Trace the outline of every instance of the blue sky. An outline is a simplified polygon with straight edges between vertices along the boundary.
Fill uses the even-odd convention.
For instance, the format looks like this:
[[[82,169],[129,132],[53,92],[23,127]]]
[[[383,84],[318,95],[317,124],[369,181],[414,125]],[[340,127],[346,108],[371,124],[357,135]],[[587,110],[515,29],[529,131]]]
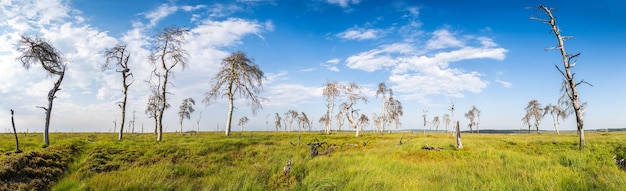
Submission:
[[[560,64],[560,52],[543,50],[558,43],[546,25],[528,18],[545,16],[532,7],[542,4],[556,8],[554,13],[564,34],[576,37],[565,42],[569,53],[582,52],[575,70],[577,79],[584,79],[595,86],[580,86],[581,99],[588,102],[585,117],[586,129],[626,128],[625,93],[626,65],[620,57],[626,50],[626,3],[617,1],[595,1],[591,3],[573,3],[565,1],[405,1],[329,0],[287,1],[242,0],[236,1],[112,1],[60,0],[26,1],[0,0],[0,40],[0,70],[8,72],[0,77],[0,110],[6,111],[0,122],[3,132],[10,127],[9,109],[15,109],[18,131],[43,131],[44,112],[34,106],[47,104],[46,96],[54,81],[39,68],[25,69],[14,59],[20,54],[15,51],[19,34],[36,35],[46,39],[62,51],[69,61],[67,76],[57,97],[53,111],[51,131],[112,131],[114,121],[121,121],[117,103],[122,97],[119,73],[99,71],[99,65],[104,62],[103,51],[119,43],[128,45],[131,55],[130,67],[136,80],[130,88],[128,119],[136,109],[136,131],[151,131],[154,125],[144,112],[149,90],[146,81],[152,68],[148,59],[150,38],[163,28],[174,25],[188,28],[191,32],[184,45],[189,53],[189,69],[176,71],[169,99],[172,106],[164,120],[166,131],[178,130],[178,107],[184,98],[191,97],[199,102],[191,120],[185,120],[185,130],[197,128],[195,120],[200,119],[200,131],[223,129],[227,110],[226,99],[208,106],[201,102],[212,77],[220,66],[220,60],[231,52],[241,50],[251,56],[265,73],[263,97],[267,98],[257,116],[253,116],[243,100],[237,100],[234,120],[247,115],[251,120],[245,129],[266,130],[266,118],[271,124],[275,111],[281,114],[291,109],[306,113],[314,122],[314,129],[321,129],[318,119],[326,112],[321,90],[326,79],[345,83],[353,81],[363,86],[369,100],[367,104],[360,103],[355,107],[367,115],[380,112],[381,99],[374,97],[376,84],[383,82],[393,89],[396,97],[404,106],[405,114],[401,119],[403,129],[422,128],[422,110],[428,110],[428,119],[446,114],[451,100],[456,104],[455,118],[466,129],[467,119],[462,116],[474,105],[482,111],[480,129],[520,129],[525,106],[531,99],[538,99],[541,104],[555,103],[559,97],[560,77],[553,64]],[[561,129],[575,130],[574,115],[561,125]],[[542,121],[541,130],[552,130],[552,119],[548,116]]]

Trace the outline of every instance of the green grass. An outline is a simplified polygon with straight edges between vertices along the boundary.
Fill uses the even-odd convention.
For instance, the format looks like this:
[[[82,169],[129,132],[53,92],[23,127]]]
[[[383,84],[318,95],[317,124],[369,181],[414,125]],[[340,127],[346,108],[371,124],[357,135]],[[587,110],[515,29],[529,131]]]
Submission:
[[[356,139],[353,133],[338,133],[327,135],[315,132],[302,134],[302,144],[296,146],[298,133],[246,132],[226,137],[221,133],[200,133],[195,136],[184,136],[172,133],[164,135],[164,141],[156,142],[153,134],[127,134],[124,141],[116,141],[116,134],[79,133],[69,134],[51,133],[52,147],[41,148],[41,135],[20,135],[21,148],[25,154],[36,152],[45,152],[53,148],[73,145],[81,148],[74,152],[67,152],[64,157],[67,164],[63,171],[64,176],[59,180],[51,180],[53,190],[626,190],[626,172],[613,163],[612,156],[626,157],[626,132],[586,133],[587,145],[583,151],[578,149],[576,134],[463,134],[463,149],[455,150],[455,139],[449,133],[404,133],[405,145],[395,146],[403,133],[386,134],[366,133]],[[0,161],[13,160],[14,142],[12,134],[0,134]],[[319,149],[320,153],[333,150],[327,154],[311,158],[309,154],[310,148],[305,144],[316,139],[330,143]],[[288,158],[293,162],[289,176],[281,174]],[[421,150],[425,143],[434,147],[442,147],[442,151]]]

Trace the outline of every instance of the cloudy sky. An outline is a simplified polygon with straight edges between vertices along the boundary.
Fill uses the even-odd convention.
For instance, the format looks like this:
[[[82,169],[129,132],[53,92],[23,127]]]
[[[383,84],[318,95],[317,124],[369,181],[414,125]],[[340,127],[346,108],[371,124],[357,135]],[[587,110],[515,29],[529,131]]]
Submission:
[[[208,106],[200,101],[210,88],[209,82],[220,66],[221,59],[238,49],[251,56],[265,73],[263,97],[267,99],[258,115],[253,116],[243,99],[237,99],[234,120],[246,115],[251,119],[246,129],[265,130],[267,119],[272,123],[274,113],[284,113],[290,109],[306,113],[313,120],[315,129],[321,128],[317,121],[325,112],[322,85],[328,80],[361,84],[369,100],[367,104],[359,103],[356,108],[369,115],[380,110],[381,100],[374,95],[378,82],[386,82],[404,106],[405,114],[401,119],[403,129],[422,128],[422,110],[428,110],[428,119],[446,114],[452,100],[456,106],[455,118],[467,129],[464,114],[474,104],[482,111],[480,129],[521,129],[525,105],[534,98],[543,104],[555,103],[560,95],[560,75],[554,67],[560,60],[560,52],[543,50],[558,44],[546,25],[528,18],[545,16],[532,7],[546,1],[436,1],[308,0],[299,1],[261,0],[215,1],[186,0],[156,1],[21,0],[0,0],[0,82],[0,127],[3,133],[11,127],[9,109],[15,109],[18,131],[43,131],[44,111],[35,107],[47,104],[46,96],[56,79],[47,75],[41,67],[24,68],[16,59],[20,54],[16,51],[20,33],[44,38],[61,51],[68,62],[66,75],[54,103],[51,131],[112,131],[115,121],[120,122],[121,79],[119,73],[100,70],[104,50],[119,44],[127,45],[131,55],[129,66],[135,78],[129,93],[128,120],[136,110],[135,131],[151,131],[155,125],[144,112],[150,91],[146,82],[153,67],[147,58],[152,37],[165,27],[174,26],[187,27],[190,31],[183,46],[189,53],[189,66],[186,70],[175,69],[175,76],[170,87],[172,108],[166,111],[164,125],[167,131],[178,130],[178,107],[184,98],[191,97],[197,101],[196,112],[185,123],[185,130],[196,129],[198,119],[201,131],[224,129],[227,110],[226,100],[222,99]],[[564,34],[576,36],[566,42],[567,51],[583,53],[574,69],[577,79],[584,79],[595,86],[580,86],[580,98],[588,103],[585,118],[586,129],[626,128],[626,85],[626,64],[621,57],[626,51],[626,3],[601,0],[593,3],[573,3],[565,1],[548,1]],[[562,129],[575,130],[573,115],[562,125]],[[547,116],[540,127],[545,130],[552,130],[552,119]]]

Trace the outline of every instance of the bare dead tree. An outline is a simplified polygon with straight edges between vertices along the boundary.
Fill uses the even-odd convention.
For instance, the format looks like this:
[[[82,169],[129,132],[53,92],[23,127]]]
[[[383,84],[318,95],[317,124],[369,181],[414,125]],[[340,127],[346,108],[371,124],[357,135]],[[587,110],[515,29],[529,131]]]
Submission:
[[[326,124],[328,120],[326,112],[324,115],[319,118],[318,123],[323,126],[325,127]],[[326,130],[325,128],[324,131]]]
[[[191,112],[192,113],[196,110],[192,107],[195,105],[195,100],[192,98],[185,98],[181,104],[179,113],[179,120],[181,131],[180,133],[183,134],[183,121],[185,118],[189,120],[191,116]]]
[[[358,103],[358,100],[362,102],[367,103],[367,98],[363,95],[362,90],[362,88],[354,82],[352,82],[347,85],[341,87],[343,92],[342,94],[346,96],[346,100],[341,104],[341,106],[348,121],[356,131],[356,137],[358,137],[359,133],[359,128],[355,118],[354,120],[354,113],[359,110],[354,110],[354,105]]]
[[[398,129],[401,124],[400,121],[400,117],[403,116],[403,107],[401,102],[393,97],[393,91],[390,87],[387,91],[388,91],[389,97],[387,101],[385,103],[385,109],[384,109],[386,113],[384,116],[381,116],[382,123],[387,123],[387,126],[391,125],[391,123],[394,123],[395,127],[395,129]]]
[[[182,48],[183,43],[185,37],[189,32],[186,28],[168,27],[156,35],[152,52],[149,57],[150,60],[156,68],[161,68],[161,71],[154,70],[153,74],[164,80],[158,85],[160,105],[157,109],[157,120],[158,124],[157,141],[161,141],[162,139],[163,126],[162,122],[165,109],[167,109],[166,105],[168,104],[166,95],[168,94],[167,87],[171,82],[169,82],[170,75],[173,75],[173,68],[179,65],[184,69],[187,67],[187,51]]]
[[[60,51],[59,51],[45,40],[39,38],[22,35],[19,44],[18,50],[22,54],[16,59],[21,62],[23,67],[30,70],[31,65],[41,64],[42,67],[48,72],[49,76],[56,75],[58,78],[53,87],[48,94],[48,107],[38,106],[37,107],[45,110],[46,116],[44,131],[44,145],[49,145],[49,136],[48,136],[51,114],[53,105],[53,101],[56,97],[56,93],[60,90],[60,85],[63,80],[66,69],[66,65],[64,60]]]
[[[385,109],[387,108],[386,99],[386,95],[389,90],[390,90],[383,81],[378,84],[378,88],[375,95],[376,95],[376,99],[380,95],[382,99],[381,110],[381,122],[379,127],[381,134],[384,132],[385,126],[387,122],[387,118]]]
[[[342,126],[344,125],[345,121],[343,113],[345,113],[341,110],[339,110],[335,116],[336,124],[337,122],[338,131],[341,131]]]
[[[473,127],[476,127],[477,132],[479,133],[478,124],[479,124],[480,110],[477,109],[476,106],[472,106],[472,107],[466,114],[465,112],[465,117],[469,119],[470,121],[470,123],[468,125],[470,129],[470,132],[473,132]]]
[[[559,119],[565,120],[567,117],[567,113],[563,110],[557,105],[548,104],[544,109],[544,116],[548,114],[548,113],[552,116],[554,124],[554,127],[557,134],[560,134],[558,129],[559,123]]]
[[[423,130],[424,136],[426,132],[426,127],[428,123],[427,118],[427,114],[428,110],[423,110],[423,115],[422,115],[424,123],[423,126],[424,126]]]
[[[449,127],[451,122],[450,115],[448,114],[444,114],[442,120],[445,125],[446,129],[446,132],[449,132]]]
[[[203,111],[201,110],[198,116],[198,119],[196,120],[197,132],[200,132],[200,124],[199,126],[202,115]]]
[[[249,120],[250,119],[246,116],[244,116],[240,118],[238,124],[239,125],[241,129],[241,133],[243,133],[244,126]]]
[[[282,119],[278,113],[275,113],[275,122],[274,122],[276,130],[277,131],[282,128],[282,127],[281,123]]]
[[[299,130],[298,141],[298,145],[302,144],[301,143],[301,138],[302,132],[306,127],[307,125],[310,129],[310,121],[307,115],[303,112],[301,112],[300,116],[298,118]]]
[[[226,136],[230,136],[232,116],[234,106],[235,94],[248,100],[253,114],[256,115],[258,109],[262,108],[261,102],[263,98],[258,95],[263,90],[262,81],[264,74],[258,66],[244,52],[237,51],[222,60],[222,65],[219,71],[211,80],[212,88],[205,95],[203,102],[209,105],[220,96],[228,95],[229,107],[225,132]]]
[[[434,126],[435,126],[435,129],[437,132],[440,124],[440,120],[439,116],[435,116],[432,120],[431,124]]]
[[[526,115],[529,116],[528,119],[532,118],[533,120],[534,118],[534,125],[536,129],[536,132],[539,133],[539,126],[541,121],[543,117],[544,109],[539,102],[535,99],[534,99],[530,101],[529,102],[525,109],[526,111]],[[528,118],[525,115],[524,119]]]
[[[126,45],[119,45],[119,44],[114,47],[106,50],[104,55],[107,60],[101,66],[102,70],[105,71],[112,68],[115,68],[115,71],[120,73],[122,77],[123,98],[120,105],[122,112],[122,118],[121,125],[118,137],[118,141],[123,139],[123,133],[125,122],[127,101],[128,87],[134,82],[132,81],[128,82],[128,78],[132,76],[132,74],[128,66],[128,63],[130,55],[126,49]]]
[[[326,116],[327,120],[325,126],[325,130],[326,134],[330,134],[331,126],[333,115],[333,111],[335,103],[335,100],[339,97],[341,92],[340,89],[340,85],[335,81],[330,81],[326,80],[328,81],[324,84],[323,95],[325,97],[327,109]]]
[[[133,133],[134,135],[135,131],[134,131],[136,120],[136,110],[133,110],[133,115],[132,119],[129,122],[129,124],[132,128],[131,133]]]
[[[560,28],[557,25],[555,18],[552,13],[553,9],[542,5],[537,8],[541,11],[545,12],[549,19],[542,19],[531,17],[531,19],[538,20],[551,26],[551,31],[555,36],[558,42],[558,45],[550,49],[557,49],[561,52],[563,66],[562,68],[555,64],[555,66],[563,78],[563,85],[564,93],[571,103],[571,108],[575,111],[577,125],[577,129],[579,136],[579,145],[581,149],[585,146],[584,134],[584,125],[583,114],[584,109],[579,99],[579,94],[577,88],[579,84],[587,84],[591,86],[589,83],[584,80],[576,81],[574,78],[575,73],[571,72],[571,68],[575,66],[577,62],[577,57],[579,57],[581,53],[572,54],[568,54],[565,49],[564,42],[565,40],[573,38],[573,36],[562,36]]]
[[[358,123],[361,129],[366,126],[369,125],[370,121],[370,119],[366,116],[368,115],[363,114],[362,113],[358,119]]]
[[[285,113],[284,114],[284,120],[290,123],[289,124],[287,131],[290,132],[292,128],[293,121],[297,119],[298,117],[298,112],[294,110],[289,110]]]
[[[16,130],[14,119],[14,110],[12,109],[10,110],[11,114],[11,120],[13,129],[16,142],[16,149],[15,153],[19,153],[23,152],[19,149],[19,142]]]
[[[169,108],[170,104],[166,102],[161,93],[159,87],[161,83],[161,75],[156,72],[156,69],[154,69],[150,78],[147,82],[149,84],[152,94],[149,96],[147,106],[145,112],[148,116],[154,120],[154,134],[159,138],[159,120],[160,111]],[[156,82],[152,77],[156,77],[157,78]]]

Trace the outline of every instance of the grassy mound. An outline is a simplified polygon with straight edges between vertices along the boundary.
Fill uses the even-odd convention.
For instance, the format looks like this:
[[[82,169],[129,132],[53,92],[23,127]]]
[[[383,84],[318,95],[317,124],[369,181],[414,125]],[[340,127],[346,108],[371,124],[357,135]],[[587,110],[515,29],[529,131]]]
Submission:
[[[63,145],[54,145],[47,148],[39,149],[23,153],[13,154],[7,153],[6,156],[0,159],[0,190],[50,190],[50,185],[59,180],[64,173],[68,169],[68,165],[72,160],[74,155],[78,154],[81,150],[79,141],[74,143]]]

